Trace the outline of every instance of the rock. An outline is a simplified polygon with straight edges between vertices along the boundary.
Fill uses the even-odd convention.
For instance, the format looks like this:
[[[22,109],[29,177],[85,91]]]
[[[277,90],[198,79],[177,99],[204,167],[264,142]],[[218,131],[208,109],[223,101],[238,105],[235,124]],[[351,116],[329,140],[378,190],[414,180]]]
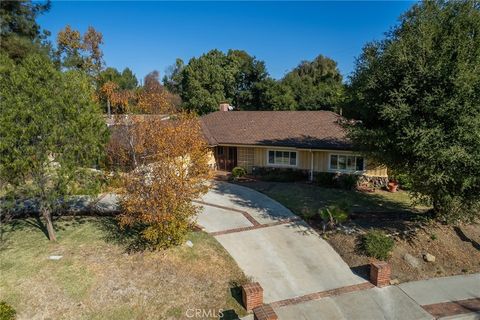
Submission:
[[[193,248],[193,244],[192,241],[188,240],[187,242],[186,240],[186,245],[191,248],[192,246]]]
[[[398,281],[400,280],[396,278],[397,279],[394,279],[390,280],[390,284],[393,285],[397,285],[401,282]]]
[[[429,253],[427,253],[423,255],[423,259],[427,262],[435,262],[436,258],[435,256]]]
[[[403,256],[404,259],[410,266],[414,268],[418,268],[420,265],[420,260],[411,255],[407,253]]]
[[[48,259],[53,260],[59,260],[64,256],[58,255],[52,255],[48,257],[50,258]]]

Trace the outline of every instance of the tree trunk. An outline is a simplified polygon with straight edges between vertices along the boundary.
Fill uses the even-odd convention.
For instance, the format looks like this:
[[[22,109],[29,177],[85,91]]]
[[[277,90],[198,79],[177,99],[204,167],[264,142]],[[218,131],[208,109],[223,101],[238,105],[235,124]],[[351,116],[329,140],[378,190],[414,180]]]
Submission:
[[[44,207],[43,207],[41,211],[43,216],[45,220],[47,230],[48,234],[48,237],[50,241],[56,241],[56,237],[55,232],[53,226],[51,214],[50,210]]]
[[[111,118],[111,110],[110,99],[107,99],[107,108],[108,118]]]

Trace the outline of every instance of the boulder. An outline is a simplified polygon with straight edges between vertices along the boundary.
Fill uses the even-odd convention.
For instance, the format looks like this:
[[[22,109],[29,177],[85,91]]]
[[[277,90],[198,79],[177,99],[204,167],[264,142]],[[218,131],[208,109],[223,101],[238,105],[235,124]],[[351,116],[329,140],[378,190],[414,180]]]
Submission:
[[[423,256],[423,259],[427,262],[435,262],[436,258],[435,256],[429,253],[425,253]]]
[[[408,253],[406,253],[403,257],[406,262],[413,268],[418,268],[420,265],[420,260],[417,258],[413,256]]]

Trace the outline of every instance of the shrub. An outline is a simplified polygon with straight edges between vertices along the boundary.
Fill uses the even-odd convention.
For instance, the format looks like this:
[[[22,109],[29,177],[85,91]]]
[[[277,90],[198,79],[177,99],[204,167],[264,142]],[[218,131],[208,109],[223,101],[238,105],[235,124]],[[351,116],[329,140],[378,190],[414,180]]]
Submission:
[[[242,177],[246,175],[246,170],[242,167],[234,167],[232,171],[232,175],[235,179],[236,178]]]
[[[401,189],[406,190],[410,190],[412,187],[412,182],[410,178],[407,175],[403,174],[399,174],[395,176],[395,178],[399,185]]]
[[[319,214],[322,219],[323,231],[325,233],[327,226],[334,227],[338,224],[340,224],[344,222],[348,219],[349,215],[347,206],[344,204],[337,205],[333,205],[325,208],[319,211]]]
[[[359,177],[358,175],[350,174],[340,174],[335,177],[335,181],[337,186],[340,188],[347,190],[352,190],[356,188],[358,183]]]
[[[386,235],[384,232],[378,231],[371,231],[364,235],[362,241],[362,245],[363,249],[368,256],[376,258],[382,260],[386,260],[388,257],[394,246],[394,240]]]
[[[4,301],[0,301],[0,320],[11,320],[15,319],[16,313],[15,309]]]
[[[261,180],[276,182],[289,182],[304,181],[308,178],[306,173],[301,170],[297,170],[289,168],[256,168],[255,174],[259,176]]]
[[[335,174],[330,172],[318,172],[314,174],[314,179],[316,183],[316,184],[325,187],[334,187],[335,185]]]

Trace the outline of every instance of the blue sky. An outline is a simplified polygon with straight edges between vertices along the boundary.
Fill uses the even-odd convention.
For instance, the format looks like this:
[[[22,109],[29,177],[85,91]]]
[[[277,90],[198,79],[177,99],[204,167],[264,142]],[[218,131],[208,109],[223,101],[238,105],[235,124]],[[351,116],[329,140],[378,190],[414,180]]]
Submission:
[[[91,25],[104,34],[104,58],[107,65],[121,69],[129,66],[140,79],[155,68],[163,75],[167,67],[175,62],[175,58],[181,58],[186,62],[191,58],[214,48],[226,51],[231,48],[242,49],[266,62],[269,73],[275,78],[280,78],[303,60],[311,60],[320,53],[337,61],[342,75],[347,76],[353,70],[355,58],[359,55],[364,44],[369,41],[382,38],[384,33],[398,22],[398,17],[411,6],[412,2],[280,2],[131,2],[124,1],[89,2],[52,2],[52,10],[37,20],[42,27],[52,32],[52,38],[67,24],[83,32]]]

